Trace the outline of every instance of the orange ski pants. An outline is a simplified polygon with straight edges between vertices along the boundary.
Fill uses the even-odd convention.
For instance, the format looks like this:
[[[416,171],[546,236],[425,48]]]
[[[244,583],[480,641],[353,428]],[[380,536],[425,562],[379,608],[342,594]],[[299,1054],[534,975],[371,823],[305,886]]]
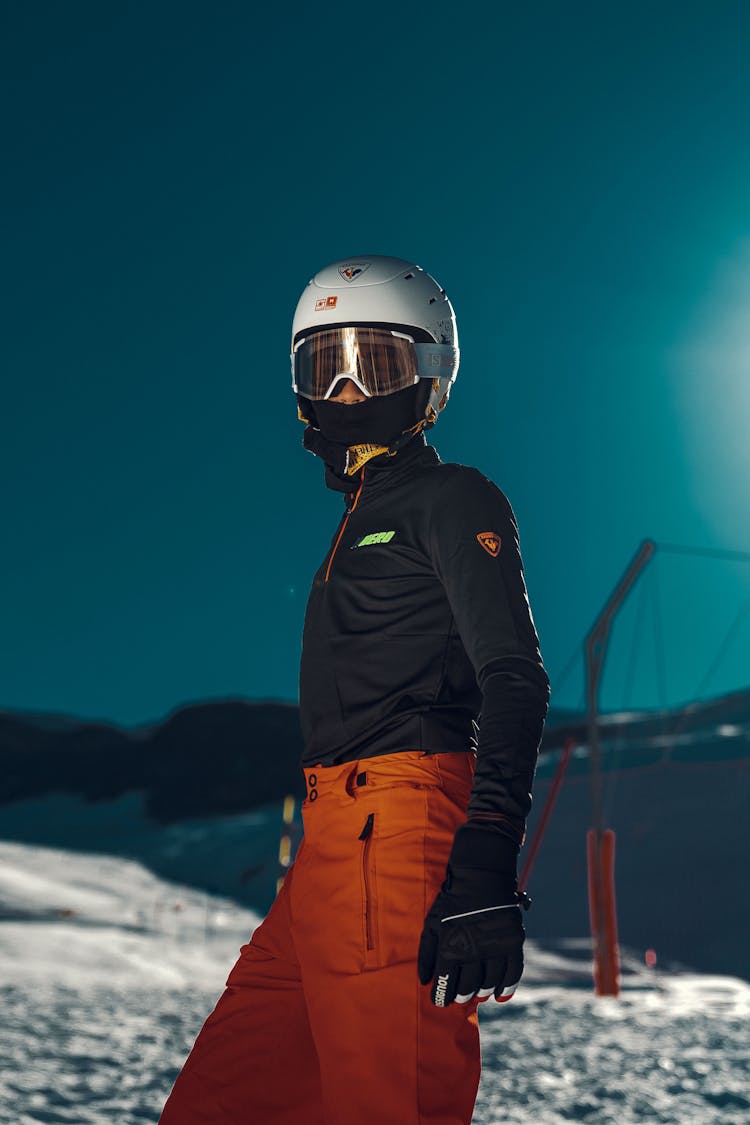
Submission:
[[[304,838],[268,915],[241,950],[221,998],[204,1025],[166,1103],[159,1125],[469,1125],[481,1076],[477,1000],[436,1008],[417,976],[417,950],[425,916],[442,882],[455,829],[465,820],[476,758],[472,752],[430,754],[407,750],[338,766],[306,768],[307,796],[303,804]]]

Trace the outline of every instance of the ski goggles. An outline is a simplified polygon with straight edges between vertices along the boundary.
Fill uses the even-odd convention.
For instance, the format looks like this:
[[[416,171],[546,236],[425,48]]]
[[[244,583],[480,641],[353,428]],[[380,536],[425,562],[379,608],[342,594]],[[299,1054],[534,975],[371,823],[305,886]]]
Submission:
[[[417,342],[406,333],[386,328],[369,326],[340,326],[314,332],[296,342],[291,357],[292,381],[295,392],[313,401],[328,399],[341,380],[351,379],[366,396],[386,395],[413,385],[422,377],[453,378],[458,366],[459,349],[451,345]]]

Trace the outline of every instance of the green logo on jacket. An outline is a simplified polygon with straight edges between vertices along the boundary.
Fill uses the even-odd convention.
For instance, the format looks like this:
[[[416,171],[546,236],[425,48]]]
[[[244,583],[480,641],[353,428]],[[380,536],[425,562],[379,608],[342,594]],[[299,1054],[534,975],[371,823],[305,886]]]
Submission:
[[[390,542],[395,535],[395,531],[383,531],[371,533],[366,535],[353,545],[352,549],[370,545]]]

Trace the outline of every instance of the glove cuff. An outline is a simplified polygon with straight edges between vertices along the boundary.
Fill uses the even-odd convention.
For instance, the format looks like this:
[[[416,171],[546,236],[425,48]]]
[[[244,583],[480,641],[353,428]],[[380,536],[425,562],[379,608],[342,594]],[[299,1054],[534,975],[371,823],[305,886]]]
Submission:
[[[494,830],[469,824],[460,825],[456,831],[448,863],[452,869],[467,868],[509,875],[516,879],[517,861],[520,845],[509,837]]]

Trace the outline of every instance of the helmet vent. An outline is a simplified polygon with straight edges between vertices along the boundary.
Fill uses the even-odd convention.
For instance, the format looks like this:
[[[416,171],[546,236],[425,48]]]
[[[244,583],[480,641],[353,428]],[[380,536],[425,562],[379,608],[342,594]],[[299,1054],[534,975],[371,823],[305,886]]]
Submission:
[[[404,280],[409,280],[414,278],[414,274],[412,273],[408,273],[410,274],[405,275]]]
[[[436,299],[437,298],[433,297],[429,299],[429,304],[435,303]]]

